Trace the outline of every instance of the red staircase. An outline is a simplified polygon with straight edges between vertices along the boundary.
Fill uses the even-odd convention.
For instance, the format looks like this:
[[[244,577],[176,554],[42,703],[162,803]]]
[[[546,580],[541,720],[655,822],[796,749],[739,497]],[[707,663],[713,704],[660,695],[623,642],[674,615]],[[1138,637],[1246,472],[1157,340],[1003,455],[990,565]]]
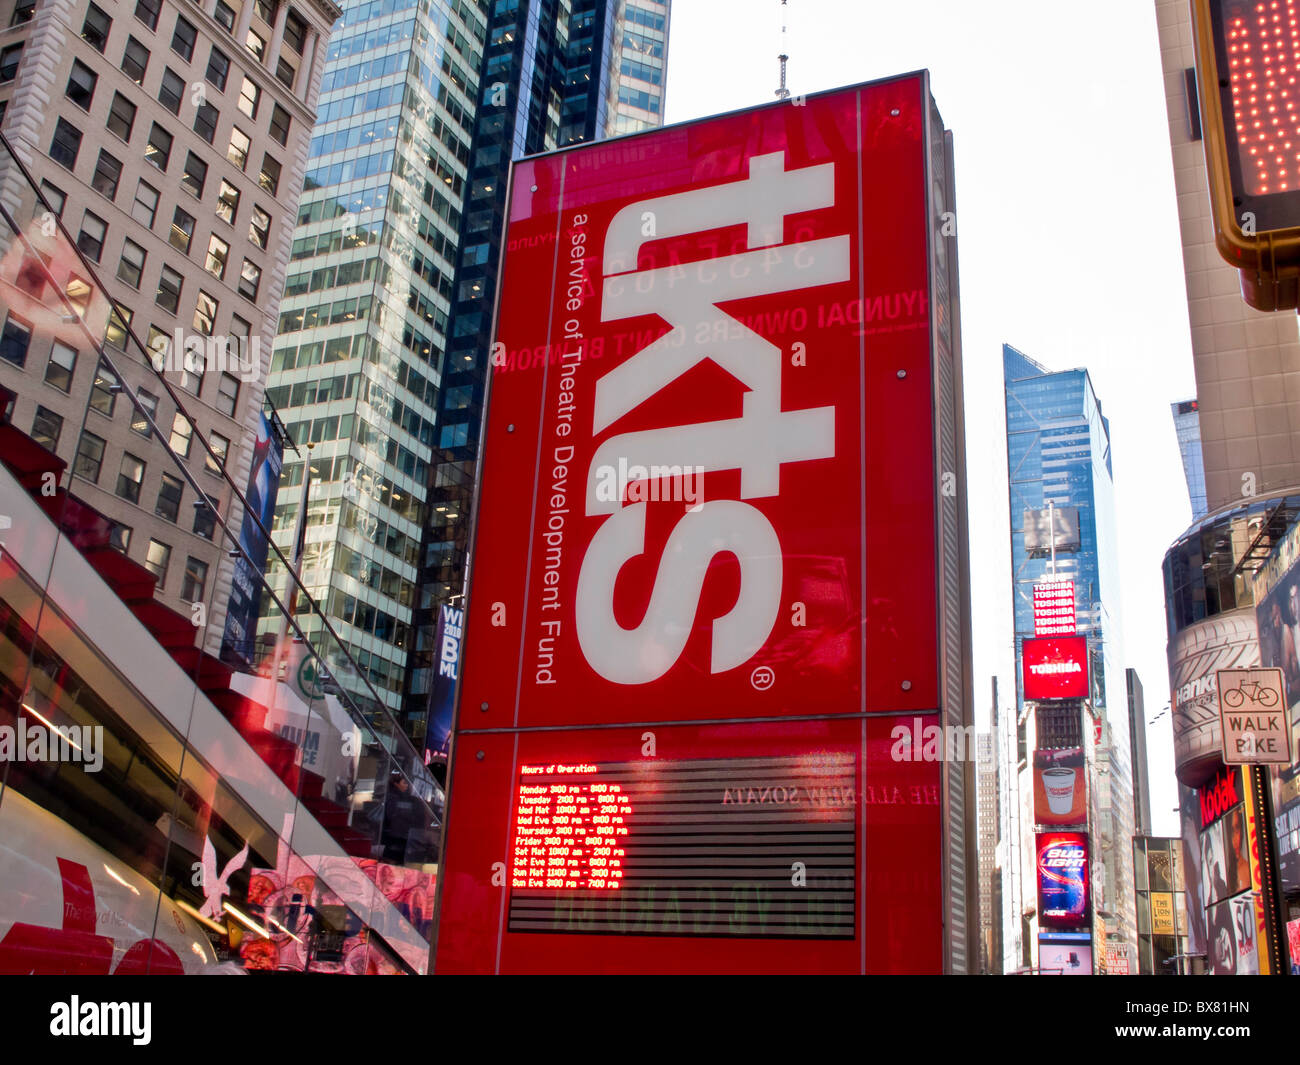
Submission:
[[[372,840],[348,825],[348,811],[323,795],[324,778],[295,764],[298,746],[265,726],[267,707],[230,689],[233,668],[195,646],[195,627],[190,618],[155,600],[155,575],[110,546],[111,521],[62,487],[47,495],[45,485],[60,483],[67,464],[10,424],[0,424],[0,459],[109,586],[248,743],[350,856],[371,858]],[[6,403],[5,390],[0,389],[0,410]]]

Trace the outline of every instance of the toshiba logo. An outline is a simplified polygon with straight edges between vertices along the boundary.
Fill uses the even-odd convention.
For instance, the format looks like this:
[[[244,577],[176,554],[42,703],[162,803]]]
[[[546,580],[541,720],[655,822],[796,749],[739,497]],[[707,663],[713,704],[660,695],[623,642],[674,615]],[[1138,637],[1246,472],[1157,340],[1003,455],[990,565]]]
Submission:
[[[1043,675],[1072,674],[1082,672],[1082,666],[1077,662],[1065,662],[1063,663],[1050,663],[1030,664],[1028,668],[1031,674],[1038,676]]]

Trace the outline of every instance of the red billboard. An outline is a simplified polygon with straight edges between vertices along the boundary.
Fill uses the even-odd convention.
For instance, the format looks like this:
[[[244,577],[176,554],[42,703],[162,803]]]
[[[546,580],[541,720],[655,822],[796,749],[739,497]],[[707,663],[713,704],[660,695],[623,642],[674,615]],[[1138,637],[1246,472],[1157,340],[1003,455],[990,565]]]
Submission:
[[[1022,652],[1024,697],[1028,702],[1058,699],[1080,699],[1089,697],[1088,661],[1086,636],[1024,639]]]
[[[514,165],[484,442],[439,914],[437,971],[765,971],[936,971],[942,967],[941,765],[893,763],[887,750],[892,716],[941,711],[937,450],[932,177],[934,112],[921,74],[526,159]]]

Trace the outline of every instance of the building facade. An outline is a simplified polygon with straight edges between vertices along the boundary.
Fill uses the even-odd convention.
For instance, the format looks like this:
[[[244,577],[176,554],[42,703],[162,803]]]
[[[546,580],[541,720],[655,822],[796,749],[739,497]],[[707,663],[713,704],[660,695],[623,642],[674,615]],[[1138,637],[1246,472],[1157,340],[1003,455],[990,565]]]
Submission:
[[[997,711],[995,703],[993,725],[990,731],[977,735],[977,807],[980,938],[980,972],[986,974],[1001,974],[1003,962],[1001,940],[1001,895],[999,851],[1000,834],[999,767]]]
[[[1034,939],[1041,930],[1035,902],[1033,770],[1034,750],[1082,748],[1090,784],[1087,817],[1093,865],[1094,956],[1099,959],[1108,940],[1133,945],[1135,922],[1131,871],[1133,823],[1132,761],[1119,606],[1118,562],[1109,427],[1086,370],[1052,372],[1007,344],[1004,348],[1013,600],[1017,671],[1016,721],[1023,724],[1016,764],[1022,812],[1020,853],[1031,861],[1020,881],[1020,898],[1006,900],[1021,915],[1023,952],[1025,934]],[[1086,640],[1086,694],[1079,698],[1025,699],[1024,641],[1036,637],[1035,590],[1046,583],[1072,581],[1074,631]]]
[[[270,394],[296,441],[315,444],[303,577],[389,708],[401,713],[413,738],[423,739],[435,670],[439,609],[463,598],[469,526],[511,159],[604,135],[609,129],[659,120],[667,42],[667,4],[460,0],[429,6],[401,0],[348,5],[330,46],[273,362]],[[276,514],[277,539],[289,542],[298,516],[293,491],[285,491]],[[289,461],[281,484],[300,485],[304,463]],[[279,626],[273,613],[262,621],[263,634]]]
[[[1132,786],[1134,805],[1133,825],[1135,836],[1151,835],[1151,813],[1150,782],[1147,746],[1144,688],[1136,670],[1129,667],[1126,671],[1132,769]]]
[[[1203,516],[1208,510],[1205,481],[1205,471],[1200,429],[1199,405],[1196,399],[1171,403],[1171,408],[1180,455],[1187,484],[1193,519]]]
[[[69,464],[72,492],[113,521],[113,546],[154,573],[161,601],[186,612],[203,603],[203,647],[215,651],[221,641],[234,562],[214,543],[214,511],[238,527],[243,514],[221,471],[242,487],[248,480],[275,330],[275,308],[285,277],[325,49],[338,9],[330,0],[100,0],[12,0],[0,5],[0,129],[106,288],[105,302],[81,323],[30,321],[41,305],[39,282],[7,292],[0,383],[16,395],[9,418]],[[141,353],[147,350],[184,402],[177,403],[159,387]],[[101,340],[115,349],[122,382],[94,354]],[[177,471],[149,427],[153,421],[186,465]],[[141,399],[138,408],[121,397],[124,383]],[[85,284],[85,297],[92,302],[99,285]]]

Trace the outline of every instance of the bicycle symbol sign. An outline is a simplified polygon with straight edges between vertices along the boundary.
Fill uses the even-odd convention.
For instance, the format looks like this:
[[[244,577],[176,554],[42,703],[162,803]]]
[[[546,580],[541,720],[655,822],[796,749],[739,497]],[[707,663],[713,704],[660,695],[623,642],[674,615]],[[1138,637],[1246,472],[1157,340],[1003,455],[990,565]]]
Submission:
[[[1291,732],[1288,709],[1285,703],[1282,671],[1276,668],[1220,669],[1216,676],[1219,696],[1223,759],[1226,764],[1291,764]]]

